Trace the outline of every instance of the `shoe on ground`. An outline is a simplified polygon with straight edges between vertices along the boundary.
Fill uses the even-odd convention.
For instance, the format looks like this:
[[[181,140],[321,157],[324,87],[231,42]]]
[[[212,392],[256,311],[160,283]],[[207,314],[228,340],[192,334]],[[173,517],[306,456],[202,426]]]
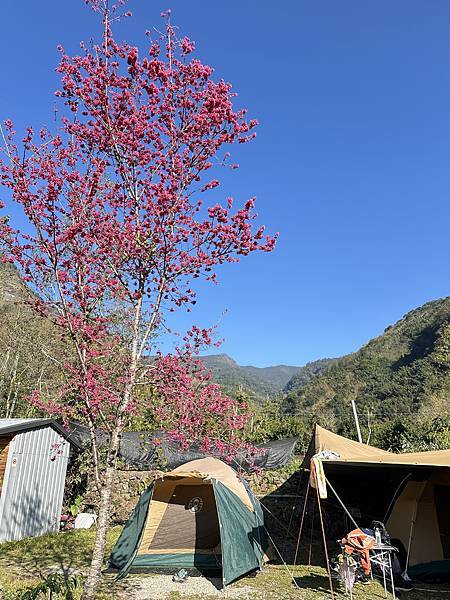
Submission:
[[[366,575],[364,574],[360,574],[357,579],[357,582],[362,584],[363,585],[369,585],[371,582],[370,578]]]

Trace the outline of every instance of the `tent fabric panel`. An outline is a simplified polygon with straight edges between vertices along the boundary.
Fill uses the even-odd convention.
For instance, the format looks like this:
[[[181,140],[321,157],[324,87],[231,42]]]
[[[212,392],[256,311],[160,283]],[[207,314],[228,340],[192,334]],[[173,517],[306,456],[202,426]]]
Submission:
[[[440,456],[435,452],[424,452],[422,453],[402,453],[398,454],[392,453],[387,453],[387,455],[382,457],[375,457],[372,455],[368,455],[350,459],[337,459],[331,462],[349,462],[373,464],[395,465],[402,466],[431,467],[450,467],[450,451],[448,454]],[[447,453],[449,451],[442,451],[443,453]]]
[[[151,555],[172,554],[185,554],[190,553],[194,554],[211,555],[221,555],[221,547],[219,543],[218,545],[213,548],[196,548],[190,552],[189,548],[182,547],[174,548],[169,548],[171,547],[160,549],[150,548],[144,553],[139,553],[135,556]]]
[[[352,440],[348,439],[325,429],[316,424],[312,438],[306,454],[302,464],[303,468],[309,468],[309,464],[313,455],[325,450],[329,450],[337,453],[339,456],[336,461],[358,460],[366,458],[373,459],[381,459],[381,457],[389,456],[392,453]]]
[[[176,485],[166,507],[163,517],[148,546],[142,542],[139,551],[140,555],[146,552],[165,553],[174,550],[180,552],[195,552],[212,551],[220,546],[220,536],[216,505],[212,485],[204,483],[202,486],[185,484]],[[192,502],[199,508],[197,512],[192,511]]]
[[[325,450],[336,452],[338,457],[328,461],[335,464],[342,463],[379,464],[404,465],[430,467],[450,467],[450,450],[433,451],[397,454],[351,440],[327,430],[316,424],[313,436],[302,464],[302,468],[309,468],[310,460],[315,454]]]
[[[444,558],[443,553],[434,495],[433,484],[427,483],[419,502],[413,536],[413,542],[411,546],[410,563],[411,566],[436,560],[440,560]]]
[[[217,569],[221,569],[221,555],[197,553],[161,553],[157,554],[144,554],[136,556],[131,566],[131,570],[137,569],[160,568],[192,568]]]
[[[124,576],[127,572],[131,562],[135,555],[140,542],[145,523],[147,518],[148,510],[153,491],[153,486],[149,486],[141,495],[139,500],[131,516],[125,525],[112,551],[109,561],[110,566],[120,570],[119,576]]]
[[[416,565],[408,570],[408,574],[413,580],[417,580],[422,582],[439,583],[450,582],[450,560],[438,560],[423,564]]]
[[[255,517],[257,525],[253,530],[253,536],[255,544],[254,547],[255,553],[261,565],[269,560],[269,558],[267,554],[269,549],[269,544],[268,535],[264,523],[264,515],[261,503],[254,495],[247,481],[243,480],[243,483],[248,493],[253,505]]]
[[[429,451],[413,453],[407,453],[394,456],[401,460],[406,460],[408,464],[415,464],[428,466],[445,467],[450,467],[450,450],[441,450],[439,451]]]
[[[429,480],[431,483],[436,484],[450,486],[450,470],[446,468],[438,468],[433,470]]]
[[[210,480],[215,479],[219,481],[233,492],[246,505],[249,510],[253,510],[253,505],[246,489],[234,469],[222,461],[212,457],[201,459],[188,462],[168,473],[161,475],[164,479],[181,476],[191,478],[206,479]]]
[[[403,467],[392,467],[381,465],[369,469],[364,465],[359,464],[351,466],[345,463],[334,463],[324,460],[323,467],[327,478],[345,505],[351,511],[356,510],[355,515],[360,514],[357,518],[358,524],[368,527],[373,520],[386,522],[393,507],[392,502],[395,495],[401,493],[402,486],[411,476],[411,470]],[[341,506],[330,491],[328,502],[335,506]],[[424,479],[420,476],[420,480]]]
[[[427,483],[426,481],[411,481],[406,484],[404,489],[396,501],[389,517],[386,523],[387,530],[392,538],[399,539],[403,544],[407,549],[411,530],[413,535],[412,540],[412,547],[414,544],[414,525],[417,519],[418,506],[425,487]]]
[[[220,481],[213,481],[220,526],[222,549],[223,579],[224,585],[227,585],[241,576],[262,566],[262,560],[259,555],[255,539],[258,533],[260,526],[254,512],[249,510],[233,492]]]
[[[386,525],[391,537],[400,539],[407,549],[411,532],[411,544],[409,560],[409,566],[442,559],[443,554],[433,488],[429,480],[421,482],[409,482],[396,502]]]

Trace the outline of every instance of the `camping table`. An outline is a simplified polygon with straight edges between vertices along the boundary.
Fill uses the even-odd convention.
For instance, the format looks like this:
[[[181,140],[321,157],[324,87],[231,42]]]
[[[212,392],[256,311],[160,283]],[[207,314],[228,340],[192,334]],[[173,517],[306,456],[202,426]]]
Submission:
[[[396,547],[386,544],[378,544],[370,550],[370,562],[376,564],[381,568],[383,575],[383,583],[385,595],[387,599],[387,586],[386,571],[388,569],[392,588],[392,593],[394,600],[396,599],[391,554],[397,551]]]

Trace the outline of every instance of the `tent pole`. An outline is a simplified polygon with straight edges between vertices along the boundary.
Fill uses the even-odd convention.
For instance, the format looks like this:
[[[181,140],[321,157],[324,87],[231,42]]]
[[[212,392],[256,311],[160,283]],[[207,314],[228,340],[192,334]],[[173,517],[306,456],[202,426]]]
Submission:
[[[398,496],[397,495],[403,484],[408,478],[412,476],[412,473],[408,473],[402,480],[397,487],[391,501],[387,510],[383,518],[383,523],[387,523],[386,522],[390,514],[391,508],[392,508],[394,503],[397,500]]]
[[[404,572],[406,573],[408,569],[411,548],[414,529],[417,517],[418,508],[418,504],[421,497],[423,493],[426,483],[422,482],[420,493],[416,497],[411,518],[411,523],[409,536],[408,543],[406,562]]]
[[[311,519],[310,541],[309,545],[308,566],[311,566],[312,552],[312,546],[314,527],[315,506],[315,502],[312,506]]]
[[[326,482],[340,504],[344,511],[352,522],[357,529],[359,526],[349,511],[346,507],[341,499],[327,478],[325,477]]]
[[[298,482],[296,490],[296,497],[298,497],[299,491],[302,485],[304,477],[305,472],[306,471],[302,470],[301,475]],[[295,516],[295,512],[296,504],[295,504],[292,510],[292,513],[289,521],[288,528],[288,534],[290,531],[290,529],[292,525],[292,522]]]
[[[323,543],[326,561],[327,570],[328,576],[331,595],[331,600],[335,600],[334,591],[333,587],[331,572],[329,560],[328,551],[324,526],[323,519],[321,504],[318,486],[315,469],[313,466],[314,479],[318,506],[323,539]]]
[[[304,502],[301,521],[298,535],[296,548],[293,565],[295,567],[297,559],[300,541],[303,528],[304,519],[306,511],[307,502],[310,488],[310,480],[308,477],[308,484],[304,500]]]
[[[413,514],[411,521],[408,542],[407,554],[406,559],[406,563],[405,565],[404,572],[407,572],[409,564],[410,551],[411,549],[413,531],[415,523],[415,514]],[[416,512],[415,510],[414,513]]]

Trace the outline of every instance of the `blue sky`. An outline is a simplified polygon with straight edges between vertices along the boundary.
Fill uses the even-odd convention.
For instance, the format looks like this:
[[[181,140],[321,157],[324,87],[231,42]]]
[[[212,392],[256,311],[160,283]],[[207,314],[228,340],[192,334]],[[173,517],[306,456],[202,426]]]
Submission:
[[[226,339],[222,349],[242,364],[300,364],[325,356],[336,356],[351,352],[417,305],[449,294],[450,150],[450,3],[446,0],[379,0],[370,3],[357,0],[291,0],[278,3],[261,0],[214,2],[203,0],[135,0],[128,3],[135,16],[121,24],[117,37],[141,44],[144,30],[160,26],[160,11],[168,7],[183,33],[196,40],[198,57],[216,68],[217,76],[232,81],[240,101],[261,124],[255,142],[239,148],[235,156],[242,169],[225,176],[219,199],[228,195],[244,200],[256,194],[260,219],[272,231],[280,231],[279,247],[270,255],[254,256],[221,271],[219,287],[203,287],[194,320],[203,327],[220,321],[220,336]],[[58,42],[74,52],[80,39],[88,40],[98,30],[95,18],[80,0],[2,0],[0,119],[11,117],[19,127],[29,123],[38,126],[52,123]],[[186,317],[179,317],[177,326],[189,323]]]

